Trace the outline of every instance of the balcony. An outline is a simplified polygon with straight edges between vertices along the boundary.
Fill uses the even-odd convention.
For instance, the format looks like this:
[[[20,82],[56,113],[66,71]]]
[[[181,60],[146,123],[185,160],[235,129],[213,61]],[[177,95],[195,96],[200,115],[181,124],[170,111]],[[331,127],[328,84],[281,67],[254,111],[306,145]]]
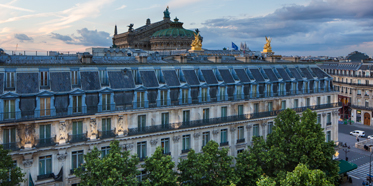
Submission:
[[[37,178],[38,182],[39,181],[51,178],[54,178],[55,177],[54,173],[48,173],[50,174],[38,175]]]
[[[361,86],[365,86],[363,87],[369,86],[373,86],[373,84],[369,84],[355,83],[350,83],[339,81],[332,81],[335,83],[340,83],[348,85]]]
[[[40,148],[41,147],[45,147],[52,146],[56,145],[56,135],[55,137],[47,138],[39,139],[38,138],[36,147]]]
[[[331,122],[327,122],[326,125],[328,126],[332,124]]]
[[[244,143],[245,142],[245,138],[241,138],[243,139],[237,139],[237,143]]]
[[[5,143],[1,145],[3,145],[3,149],[7,150],[16,151],[20,149],[19,146],[20,148],[20,143],[18,142],[15,142],[11,143]]]
[[[227,141],[226,142],[222,142],[221,141],[220,146],[228,146],[229,144],[229,142]]]
[[[102,131],[98,131],[98,137],[101,139],[109,138],[117,136],[115,134],[115,128],[114,130]]]
[[[71,175],[74,174],[75,170],[80,168],[81,169],[84,171],[85,171],[85,167],[80,167],[76,168],[70,169],[70,173]]]
[[[68,138],[69,143],[74,143],[86,141],[88,140],[87,135],[87,133],[83,133],[81,134],[69,135]]]
[[[351,108],[362,110],[366,110],[373,111],[373,107],[368,107],[356,105],[351,105]]]
[[[168,153],[163,152],[163,155],[171,155],[171,152],[166,152]]]
[[[254,113],[241,115],[236,115],[224,117],[211,118],[207,120],[206,119],[187,121],[189,122],[182,122],[172,123],[165,125],[159,125],[147,126],[139,128],[129,128],[129,132],[128,135],[135,135],[151,133],[167,131],[187,128],[203,126],[225,123],[229,122],[244,121],[252,119],[262,118],[269,117],[274,117],[278,115],[282,110],[274,110],[276,111],[271,111]],[[341,107],[343,103],[339,102],[340,103],[335,103],[303,107],[293,108],[297,112],[302,112],[308,109],[315,110],[324,109],[328,108]]]
[[[181,154],[187,153],[191,150],[190,149],[186,149],[181,151],[183,153]]]

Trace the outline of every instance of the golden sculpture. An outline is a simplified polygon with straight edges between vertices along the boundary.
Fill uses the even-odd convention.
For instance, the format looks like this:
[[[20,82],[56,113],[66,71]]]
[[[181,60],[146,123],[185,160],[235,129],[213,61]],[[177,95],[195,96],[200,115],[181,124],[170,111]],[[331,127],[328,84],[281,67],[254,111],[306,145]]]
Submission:
[[[202,51],[202,43],[200,39],[199,33],[196,34],[195,32],[194,35],[195,39],[193,41],[191,45],[191,50],[196,51]]]
[[[263,48],[264,48],[263,51],[263,53],[272,53],[271,45],[270,44],[272,39],[269,37],[265,36],[266,40],[266,43]]]

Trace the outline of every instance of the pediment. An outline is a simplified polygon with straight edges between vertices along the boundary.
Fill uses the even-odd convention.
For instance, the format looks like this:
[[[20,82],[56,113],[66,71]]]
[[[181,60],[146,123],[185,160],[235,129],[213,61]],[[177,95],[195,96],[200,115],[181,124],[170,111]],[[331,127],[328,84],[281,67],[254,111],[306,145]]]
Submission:
[[[43,91],[38,94],[36,95],[39,97],[50,97],[54,96],[54,93],[53,93],[49,91]]]
[[[168,90],[169,88],[169,86],[167,85],[163,85],[158,88],[161,90]]]
[[[148,89],[142,85],[138,86],[140,87],[135,88],[135,91],[145,91]]]
[[[111,93],[114,91],[111,89],[112,88],[106,87],[98,92],[103,93]]]
[[[70,94],[77,95],[81,94],[85,94],[85,91],[81,90],[83,89],[77,88],[79,89],[74,89],[74,90],[70,92]]]
[[[183,89],[190,88],[190,85],[188,84],[184,84],[179,87]]]
[[[17,98],[20,96],[18,94],[11,92],[7,92],[9,93],[6,93],[0,97],[3,99],[10,98]]]

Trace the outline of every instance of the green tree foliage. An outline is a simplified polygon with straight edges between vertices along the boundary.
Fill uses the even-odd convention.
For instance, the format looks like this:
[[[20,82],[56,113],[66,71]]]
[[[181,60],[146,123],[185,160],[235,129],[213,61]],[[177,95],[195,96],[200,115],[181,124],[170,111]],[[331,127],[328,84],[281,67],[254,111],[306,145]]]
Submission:
[[[138,171],[136,166],[138,165],[139,161],[138,157],[134,155],[131,157],[129,151],[124,151],[122,152],[119,146],[119,141],[115,140],[110,143],[110,153],[101,159],[101,152],[95,147],[91,152],[84,156],[85,163],[82,165],[85,169],[78,168],[74,170],[74,175],[81,178],[81,185],[86,185],[93,186],[100,185],[104,186],[135,185],[139,182],[136,177],[140,172]]]
[[[335,151],[333,142],[325,143],[325,133],[319,124],[316,124],[317,114],[308,109],[300,117],[293,109],[286,109],[275,118],[275,124],[273,133],[269,135],[266,142],[270,159],[268,159],[268,167],[264,170],[267,175],[274,177],[283,177],[288,172],[292,171],[300,162],[306,165],[311,169],[319,169],[327,174],[330,179],[334,183],[338,178],[338,170],[339,172],[338,162],[333,160],[332,158]]]
[[[217,142],[211,140],[202,149],[203,153],[197,154],[192,149],[188,154],[187,159],[183,160],[178,164],[178,168],[181,173],[179,178],[179,182],[183,183],[183,185],[206,185],[223,186],[229,185],[232,183],[236,183],[238,180],[234,171],[234,167],[231,167],[233,158],[234,157],[228,156],[228,148],[223,148],[219,150],[219,146]]]
[[[265,167],[268,154],[266,150],[267,149],[265,141],[262,137],[254,137],[253,140],[253,147],[248,146],[249,150],[246,150],[236,156],[236,164],[235,169],[236,167],[236,173],[239,178],[239,182],[236,184],[239,186],[252,186],[256,185],[256,182],[260,177],[263,173],[263,171],[262,167]]]
[[[308,169],[306,165],[300,163],[294,170],[293,172],[288,172],[285,179],[281,180],[280,185],[290,185],[309,186],[334,186],[328,180],[326,174],[320,170],[318,169],[312,170]]]
[[[18,183],[23,181],[24,174],[19,167],[15,167],[13,162],[14,162],[9,154],[9,150],[5,150],[1,144],[0,147],[0,180],[2,180],[2,181],[1,185],[8,186],[13,186],[18,184]]]
[[[263,176],[263,174],[258,181],[256,181],[257,186],[276,186],[276,181],[275,181],[271,178],[267,176]]]
[[[153,155],[145,160],[145,164],[143,166],[144,169],[147,174],[147,179],[142,181],[142,185],[157,186],[176,186],[177,181],[177,177],[175,172],[173,170],[174,166],[175,168],[175,164],[172,160],[172,157],[168,155],[163,155],[162,151],[162,147],[158,146],[156,150]]]

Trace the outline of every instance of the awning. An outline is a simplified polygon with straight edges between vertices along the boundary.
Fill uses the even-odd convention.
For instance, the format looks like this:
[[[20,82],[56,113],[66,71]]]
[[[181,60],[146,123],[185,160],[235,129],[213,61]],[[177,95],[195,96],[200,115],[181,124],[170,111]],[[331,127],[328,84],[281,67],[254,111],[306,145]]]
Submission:
[[[340,164],[339,162],[339,167],[340,169],[339,174],[343,174],[347,172],[351,171],[357,168],[357,165],[353,163],[343,160],[339,160]]]

